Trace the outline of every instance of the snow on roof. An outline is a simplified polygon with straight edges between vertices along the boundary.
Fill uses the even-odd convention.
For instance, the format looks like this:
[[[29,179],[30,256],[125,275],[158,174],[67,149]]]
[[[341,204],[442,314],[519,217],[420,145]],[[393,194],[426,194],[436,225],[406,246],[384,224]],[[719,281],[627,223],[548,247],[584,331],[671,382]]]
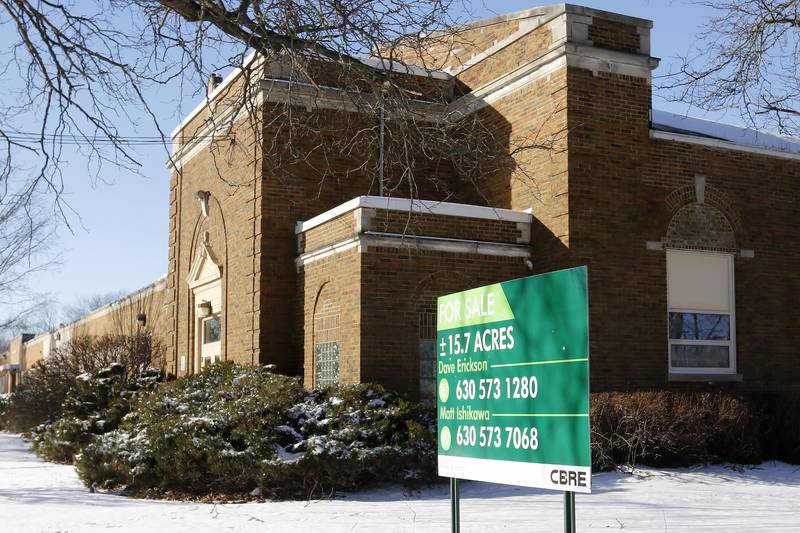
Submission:
[[[800,139],[780,136],[750,128],[682,115],[653,109],[652,114],[652,128],[658,131],[709,138],[730,142],[738,145],[755,147],[791,153],[800,154]]]

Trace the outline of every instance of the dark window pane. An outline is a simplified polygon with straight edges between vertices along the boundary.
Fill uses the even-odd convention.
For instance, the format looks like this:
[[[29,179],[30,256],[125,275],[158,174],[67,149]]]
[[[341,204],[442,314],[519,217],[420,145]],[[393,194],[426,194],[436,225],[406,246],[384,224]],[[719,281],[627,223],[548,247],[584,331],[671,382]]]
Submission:
[[[696,340],[730,340],[730,315],[710,314],[691,313],[669,312],[669,339]]]
[[[217,342],[219,342],[221,338],[221,321],[220,317],[213,317],[203,321],[203,343],[206,344]]]
[[[436,365],[436,343],[434,339],[421,339],[419,342],[420,366],[419,378],[420,380],[420,399],[424,401],[435,398],[437,368]]]
[[[671,364],[673,368],[729,368],[729,347],[716,345],[681,345],[673,344],[671,347]]]

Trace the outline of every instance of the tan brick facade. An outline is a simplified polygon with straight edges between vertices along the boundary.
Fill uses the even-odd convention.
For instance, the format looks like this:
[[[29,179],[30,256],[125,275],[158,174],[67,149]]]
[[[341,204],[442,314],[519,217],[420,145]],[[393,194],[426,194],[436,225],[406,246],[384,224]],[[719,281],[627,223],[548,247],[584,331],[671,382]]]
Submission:
[[[304,380],[308,387],[318,386],[318,358],[327,341],[339,342],[340,381],[346,383],[377,382],[412,395],[425,397],[425,377],[431,375],[433,360],[426,361],[430,368],[424,368],[424,352],[430,353],[435,339],[436,298],[441,295],[523,275],[528,271],[525,260],[530,257],[530,215],[519,212],[458,204],[419,201],[412,204],[406,200],[390,200],[376,197],[364,197],[348,203],[347,212],[321,222],[311,221],[298,228],[298,270],[302,303],[297,318],[298,327],[303,330]],[[335,300],[339,317],[336,337],[318,337],[319,316],[326,314],[325,305],[331,298]]]
[[[775,390],[796,388],[797,340],[775,317],[789,317],[798,279],[794,246],[800,158],[668,139],[653,134],[651,72],[659,62],[650,55],[650,21],[571,5],[560,5],[514,13],[466,26],[452,34],[436,36],[424,50],[394,50],[409,63],[445,71],[430,87],[448,95],[447,112],[484,123],[516,161],[515,169],[482,176],[478,192],[461,182],[447,162],[428,162],[416,172],[436,179],[421,182],[415,197],[432,201],[429,211],[393,204],[382,207],[363,195],[376,195],[375,154],[356,148],[344,155],[331,148],[339,124],[358,122],[349,111],[295,106],[293,118],[311,126],[303,138],[293,138],[291,153],[273,92],[265,92],[261,106],[249,121],[238,118],[211,143],[205,137],[216,127],[203,108],[176,130],[170,198],[170,246],[166,301],[169,315],[169,367],[178,374],[197,371],[199,293],[190,278],[194,269],[216,268],[222,329],[221,357],[243,363],[275,364],[280,372],[303,375],[306,385],[375,380],[414,396],[426,397],[431,341],[435,334],[435,297],[451,292],[528,274],[545,271],[585,264],[589,266],[591,319],[592,387],[596,390],[705,385],[681,383],[668,370],[666,248],[735,253],[736,373],[723,379],[699,377],[707,381],[734,381],[730,386]],[[215,112],[225,114],[225,96],[245,86],[235,78],[213,101]],[[474,214],[487,204],[513,218],[530,213],[525,223]],[[705,176],[703,201],[697,197],[696,175]],[[388,184],[398,169],[388,168]]]
[[[165,308],[166,288],[166,281],[162,278],[149,286],[136,291],[112,303],[92,311],[77,321],[60,326],[54,330],[37,335],[23,334],[12,339],[7,353],[0,356],[0,392],[11,392],[16,385],[24,381],[24,373],[41,361],[46,360],[52,350],[60,347],[74,338],[82,336],[123,335],[130,335],[143,332],[152,335],[154,348],[164,349],[168,346],[169,314]],[[153,366],[166,367],[167,361],[156,360]],[[6,365],[13,365],[13,372],[11,367],[2,368]]]

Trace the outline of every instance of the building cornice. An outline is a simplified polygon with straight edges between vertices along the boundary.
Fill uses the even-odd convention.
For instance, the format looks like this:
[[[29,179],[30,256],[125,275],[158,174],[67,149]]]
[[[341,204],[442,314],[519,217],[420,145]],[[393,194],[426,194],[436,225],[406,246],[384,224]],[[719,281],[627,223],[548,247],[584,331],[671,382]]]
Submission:
[[[527,212],[465,204],[413,199],[370,196],[359,196],[334,208],[303,222],[296,222],[295,234],[300,234],[342,215],[360,208],[382,209],[407,212],[480,219],[506,221],[520,223],[532,223],[532,215]]]
[[[800,160],[800,154],[796,153],[787,152],[775,149],[740,144],[730,141],[705,137],[701,137],[687,134],[650,130],[650,139],[678,142],[710,148],[735,151],[793,160]]]
[[[415,236],[371,231],[350,237],[339,242],[302,254],[294,260],[298,268],[353,249],[357,249],[358,253],[363,253],[366,247],[396,248],[464,254],[490,255],[496,257],[515,257],[525,259],[531,258],[532,252],[531,246],[527,244],[500,243],[494,242],[430,236]]]

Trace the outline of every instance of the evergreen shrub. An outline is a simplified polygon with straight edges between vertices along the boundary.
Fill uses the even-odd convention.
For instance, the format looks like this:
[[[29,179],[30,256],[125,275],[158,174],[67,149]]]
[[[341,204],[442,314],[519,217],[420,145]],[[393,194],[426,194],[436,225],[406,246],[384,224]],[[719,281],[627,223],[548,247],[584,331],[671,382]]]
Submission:
[[[11,403],[12,395],[11,393],[2,393],[0,396],[0,431],[6,431],[9,427],[8,421],[6,419],[9,409]]]
[[[170,494],[180,496],[258,496],[274,498],[305,498],[326,496],[336,491],[358,489],[377,482],[427,482],[436,478],[435,411],[415,403],[408,402],[374,385],[340,386],[309,392],[303,390],[299,379],[275,374],[270,367],[239,366],[223,362],[192,375],[161,385],[151,394],[141,397],[116,429],[94,438],[75,459],[79,474],[87,485],[110,489],[126,488],[131,493],[143,495]]]
[[[84,373],[75,378],[74,384],[68,391],[61,408],[61,416],[51,424],[43,424],[31,431],[31,441],[36,452],[47,460],[62,463],[72,463],[75,455],[97,435],[111,431],[117,428],[125,415],[130,411],[133,400],[141,393],[152,391],[158,383],[164,380],[164,373],[155,369],[147,369],[134,378],[129,378],[123,365],[116,363],[92,373]]]

